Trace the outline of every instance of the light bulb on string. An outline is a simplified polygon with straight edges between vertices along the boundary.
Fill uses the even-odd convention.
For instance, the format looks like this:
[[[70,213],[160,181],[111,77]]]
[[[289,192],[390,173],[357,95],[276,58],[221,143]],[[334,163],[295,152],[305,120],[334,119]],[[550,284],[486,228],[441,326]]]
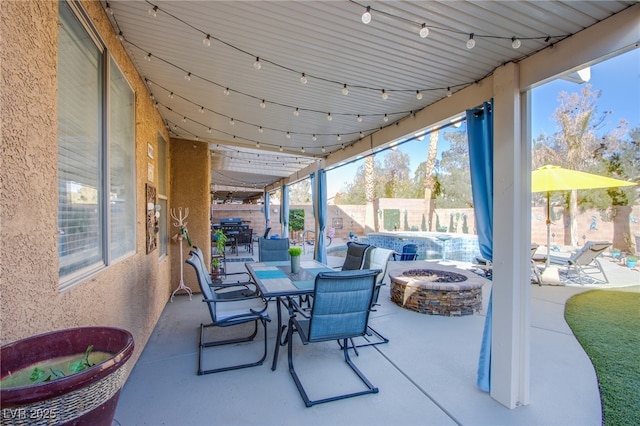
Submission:
[[[473,49],[475,46],[474,33],[470,33],[469,38],[466,43],[466,47],[469,49]]]
[[[111,8],[109,3],[107,1],[105,9],[110,15],[113,15],[113,11],[112,8]]]
[[[262,132],[264,131],[261,125],[258,129],[259,134],[260,133],[264,133]]]
[[[364,24],[368,24],[372,21],[371,20],[370,6],[366,6],[366,11],[362,14],[361,19]]]
[[[191,73],[189,72],[185,75],[184,79],[188,81],[192,80],[191,79]]]
[[[185,123],[186,122],[186,118],[184,115],[182,118],[182,122]]]
[[[517,49],[521,47],[521,41],[517,38],[516,37],[512,37],[512,41],[511,45],[513,49]]]
[[[211,45],[210,35],[208,33],[205,38],[203,40],[203,44],[208,47]]]
[[[327,115],[327,119],[328,121],[332,121],[332,118],[331,113],[328,113]]]
[[[387,100],[388,98],[388,93],[384,90],[386,89],[382,89],[381,96],[381,97],[383,100]]]
[[[312,140],[315,141],[317,140],[317,137],[314,133],[312,136]]]
[[[422,100],[423,96],[420,90],[417,90],[416,93],[416,99],[418,100]]]
[[[304,153],[305,153],[305,148],[303,147],[301,147],[301,152]]]
[[[426,26],[426,23],[423,23],[421,28],[419,32],[420,37],[423,38],[427,38],[429,34],[429,30]]]
[[[261,65],[259,57],[256,57],[256,60],[253,65],[256,70],[257,70],[261,69]]]
[[[293,110],[293,115],[297,117],[298,115],[299,117],[299,108],[295,108],[294,112]]]
[[[302,73],[301,78],[300,76],[300,81],[303,85],[308,83],[306,82],[308,81],[306,76],[305,73]]]
[[[362,116],[358,114],[357,117],[357,122],[362,122],[363,120]]]
[[[172,99],[174,98],[174,93],[172,92],[171,91],[168,95],[169,98]]]
[[[122,42],[124,41],[124,36],[122,32],[123,31],[119,31],[118,35],[117,36],[118,40]]]
[[[279,146],[279,151],[282,152],[283,151],[283,147],[281,146]]]
[[[260,103],[260,107],[264,109],[265,107],[266,109],[266,105],[265,100],[262,100]]]
[[[385,112],[383,119],[384,122],[388,122],[389,119],[387,114]]]
[[[157,15],[158,6],[154,6],[154,7],[148,10],[148,14],[154,17],[158,16]]]
[[[212,129],[210,128],[209,127],[207,131],[210,135],[212,133]]]
[[[152,57],[151,53],[148,53],[145,57],[146,60],[150,62],[151,60],[151,55]]]
[[[348,95],[349,91],[347,85],[348,84],[344,84],[342,90],[342,94],[344,95]]]
[[[336,137],[337,141],[341,141],[342,140],[342,136],[341,138],[340,134],[336,134],[338,135]]]
[[[260,148],[260,142],[256,142],[256,148]]]
[[[450,87],[447,87],[446,97],[447,95],[447,97],[451,97],[452,96],[452,92]]]
[[[231,118],[229,123],[231,126],[235,125],[235,120],[232,118]]]
[[[359,137],[361,140],[364,136],[363,132],[361,130],[359,133]]]
[[[323,153],[326,152],[326,149],[323,145],[321,149]]]
[[[230,92],[229,88],[225,88],[223,92],[224,94],[228,96],[230,93]]]
[[[285,137],[288,139],[292,138],[291,137],[291,135],[289,131],[287,131]]]

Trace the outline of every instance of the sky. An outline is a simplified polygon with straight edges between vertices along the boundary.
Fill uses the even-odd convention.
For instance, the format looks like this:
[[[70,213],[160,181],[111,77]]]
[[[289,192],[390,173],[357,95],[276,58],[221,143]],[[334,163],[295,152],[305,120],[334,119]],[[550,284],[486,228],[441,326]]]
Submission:
[[[591,66],[591,76],[589,82],[592,91],[601,90],[601,95],[597,104],[597,112],[612,111],[600,132],[603,133],[617,126],[622,117],[629,122],[628,128],[640,127],[640,48],[625,53]],[[551,135],[556,132],[556,125],[552,118],[554,112],[558,105],[558,97],[561,92],[578,93],[582,90],[583,85],[561,79],[556,79],[532,90],[532,136],[534,140],[541,134]],[[328,196],[331,197],[347,183],[352,181],[357,170],[362,161],[358,161],[329,172],[327,181],[328,185]],[[425,159],[428,142],[428,137],[420,143],[405,144],[403,148],[410,154],[412,171]],[[438,159],[442,152],[448,149],[448,145],[441,135],[438,148]]]

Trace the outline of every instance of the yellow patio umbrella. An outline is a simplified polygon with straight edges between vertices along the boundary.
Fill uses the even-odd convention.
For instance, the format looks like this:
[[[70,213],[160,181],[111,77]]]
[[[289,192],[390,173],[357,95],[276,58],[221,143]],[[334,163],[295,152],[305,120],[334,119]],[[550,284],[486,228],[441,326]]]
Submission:
[[[550,165],[546,165],[537,169],[532,172],[532,192],[546,192],[547,206],[547,254],[546,265],[549,266],[550,242],[550,194],[552,191],[606,188],[637,185],[635,183],[583,172],[563,168],[559,166]]]

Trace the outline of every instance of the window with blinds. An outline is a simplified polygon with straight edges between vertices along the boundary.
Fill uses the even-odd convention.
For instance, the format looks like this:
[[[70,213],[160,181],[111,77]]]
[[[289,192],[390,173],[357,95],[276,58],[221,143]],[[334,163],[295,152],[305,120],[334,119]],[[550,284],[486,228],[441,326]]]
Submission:
[[[134,95],[119,69],[107,56],[104,47],[96,43],[97,37],[90,32],[79,14],[66,2],[59,2],[59,16],[60,20],[58,70],[58,201],[59,252],[61,288],[66,288],[85,276],[107,265],[112,261],[135,251],[135,178]]]

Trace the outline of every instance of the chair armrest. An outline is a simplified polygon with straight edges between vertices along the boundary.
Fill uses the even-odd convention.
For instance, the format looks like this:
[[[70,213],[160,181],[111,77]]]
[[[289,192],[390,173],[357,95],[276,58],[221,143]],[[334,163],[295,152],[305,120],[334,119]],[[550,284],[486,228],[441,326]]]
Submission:
[[[293,298],[289,298],[289,303],[292,307],[294,314],[299,313],[304,317],[308,319],[310,318],[310,315],[306,312],[304,308],[302,308]]]

